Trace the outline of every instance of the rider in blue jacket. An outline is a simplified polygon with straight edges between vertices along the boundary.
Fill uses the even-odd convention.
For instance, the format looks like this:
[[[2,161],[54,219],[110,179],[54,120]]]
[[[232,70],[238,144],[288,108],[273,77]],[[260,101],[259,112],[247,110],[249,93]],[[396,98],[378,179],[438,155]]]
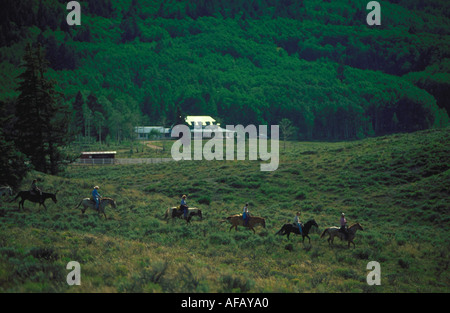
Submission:
[[[181,201],[180,205],[180,209],[184,210],[183,211],[184,217],[186,220],[188,217],[188,208],[186,200],[186,197],[187,199],[186,195],[183,195]]]
[[[99,193],[98,192],[99,187],[97,186],[95,186],[92,192],[92,196],[96,204],[96,208],[97,210],[99,209],[100,199],[101,197]]]
[[[250,215],[248,209],[249,204],[247,203],[246,203],[243,209],[243,214],[244,226],[248,226],[249,218],[250,220]]]

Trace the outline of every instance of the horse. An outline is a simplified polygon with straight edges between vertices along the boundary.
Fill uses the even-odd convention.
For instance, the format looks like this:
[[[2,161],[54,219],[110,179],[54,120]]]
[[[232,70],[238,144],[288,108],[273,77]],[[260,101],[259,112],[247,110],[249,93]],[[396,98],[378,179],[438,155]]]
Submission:
[[[300,234],[300,231],[298,227],[299,226],[289,223],[288,224],[284,224],[282,228],[275,234],[278,235],[287,235],[288,240],[289,239],[290,233]],[[313,219],[304,224],[302,228],[302,232],[303,244],[306,236],[309,240],[309,244],[310,242],[310,238],[308,235],[311,227],[314,226],[318,228],[318,226],[315,220]]]
[[[42,192],[42,195],[38,194],[33,194],[29,191],[20,191],[17,195],[13,200],[13,201],[17,200],[18,197],[21,197],[21,201],[19,203],[19,210],[22,205],[22,209],[24,209],[24,202],[27,200],[35,203],[39,203],[39,209],[42,204],[46,210],[47,209],[44,203],[46,199],[51,198],[55,204],[56,202],[57,204],[56,193],[50,193]]]
[[[11,187],[9,186],[1,186],[0,189],[0,197],[1,197],[5,194],[9,194],[7,195],[11,196],[13,195],[13,191]]]
[[[322,238],[327,234],[329,234],[329,238],[327,239],[328,243],[332,245],[335,236],[339,237],[341,240],[345,240],[345,234],[341,232],[339,227],[334,226],[332,227],[326,228],[322,233],[320,237],[321,238]],[[355,244],[353,240],[358,229],[359,230],[363,230],[363,229],[360,223],[355,223],[348,228],[347,240],[348,242],[348,248],[350,248],[350,243],[352,243],[355,249]]]
[[[99,209],[98,210],[98,214],[103,213],[103,214],[106,220],[106,216],[105,209],[106,205],[111,205],[115,209],[117,205],[115,200],[111,198],[104,197],[100,199]],[[83,215],[88,207],[96,211],[97,211],[95,201],[94,201],[89,198],[85,198],[73,209],[77,209],[81,204],[83,204],[83,208],[81,210]]]
[[[165,212],[164,219],[166,219],[168,224],[169,220],[166,218],[171,217],[173,221],[173,219],[178,217],[179,218],[184,218],[184,214],[183,210],[178,207],[169,207]],[[201,220],[203,218],[201,209],[200,209],[193,207],[192,208],[188,208],[188,215],[186,221],[188,223],[189,223],[193,216],[199,216]]]
[[[239,214],[237,215],[233,215],[228,217],[223,221],[227,221],[231,223],[232,225],[229,230],[230,232],[233,227],[234,227],[237,232],[237,226],[242,226],[250,228],[254,233],[256,233],[254,227],[258,225],[261,225],[264,229],[265,227],[265,219],[261,217],[251,216],[248,221],[248,225],[244,225],[244,221],[242,216],[243,215]]]

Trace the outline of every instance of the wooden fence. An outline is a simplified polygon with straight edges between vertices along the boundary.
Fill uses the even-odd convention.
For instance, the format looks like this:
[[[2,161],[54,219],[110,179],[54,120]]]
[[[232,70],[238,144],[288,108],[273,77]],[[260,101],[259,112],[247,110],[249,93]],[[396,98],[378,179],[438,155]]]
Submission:
[[[76,165],[109,165],[140,164],[153,164],[165,162],[174,161],[172,158],[114,158],[116,159],[108,158],[103,159],[101,158],[94,158],[90,159],[79,159],[75,162],[71,164]]]

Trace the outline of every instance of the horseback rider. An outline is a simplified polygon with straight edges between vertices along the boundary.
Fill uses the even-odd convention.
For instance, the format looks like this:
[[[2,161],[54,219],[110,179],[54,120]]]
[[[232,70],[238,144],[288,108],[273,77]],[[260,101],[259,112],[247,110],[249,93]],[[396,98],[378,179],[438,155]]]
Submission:
[[[340,224],[341,226],[339,231],[344,234],[344,237],[346,241],[348,236],[347,222],[345,218],[345,213],[341,213]]]
[[[95,186],[92,192],[92,197],[95,202],[95,206],[96,210],[99,210],[99,208],[101,196],[98,192],[99,187],[97,186]]]
[[[30,189],[30,195],[39,195],[40,199],[42,198],[42,192],[40,188],[38,188],[37,183],[37,179],[34,179],[32,182]]]
[[[243,214],[244,226],[248,226],[249,218],[250,220],[250,215],[248,209],[249,204],[247,203],[246,203],[243,209]]]
[[[183,195],[181,201],[180,205],[180,209],[183,210],[184,218],[185,219],[187,219],[188,215],[188,208],[186,200],[187,196],[185,195]]]
[[[303,235],[302,228],[302,224],[300,220],[300,214],[299,210],[296,214],[296,216],[294,218],[294,223],[293,221],[294,226],[298,227],[301,235]]]

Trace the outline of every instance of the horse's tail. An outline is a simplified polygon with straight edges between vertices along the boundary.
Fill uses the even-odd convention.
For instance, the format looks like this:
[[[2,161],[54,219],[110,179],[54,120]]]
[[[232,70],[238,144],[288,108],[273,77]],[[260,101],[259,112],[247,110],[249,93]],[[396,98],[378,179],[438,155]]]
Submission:
[[[73,207],[74,210],[78,208],[81,204],[83,201],[84,200],[81,200],[78,205],[74,208]]]
[[[285,226],[284,226],[275,234],[278,235],[285,235],[286,233]]]
[[[12,202],[16,200],[17,200],[18,197],[21,196],[20,192],[19,192],[16,197],[12,200],[10,201]]]
[[[321,238],[323,238],[327,232],[328,232],[329,228],[326,228],[322,233],[320,237]]]
[[[170,207],[165,211],[164,218],[164,219],[168,219],[167,218],[169,214]]]

